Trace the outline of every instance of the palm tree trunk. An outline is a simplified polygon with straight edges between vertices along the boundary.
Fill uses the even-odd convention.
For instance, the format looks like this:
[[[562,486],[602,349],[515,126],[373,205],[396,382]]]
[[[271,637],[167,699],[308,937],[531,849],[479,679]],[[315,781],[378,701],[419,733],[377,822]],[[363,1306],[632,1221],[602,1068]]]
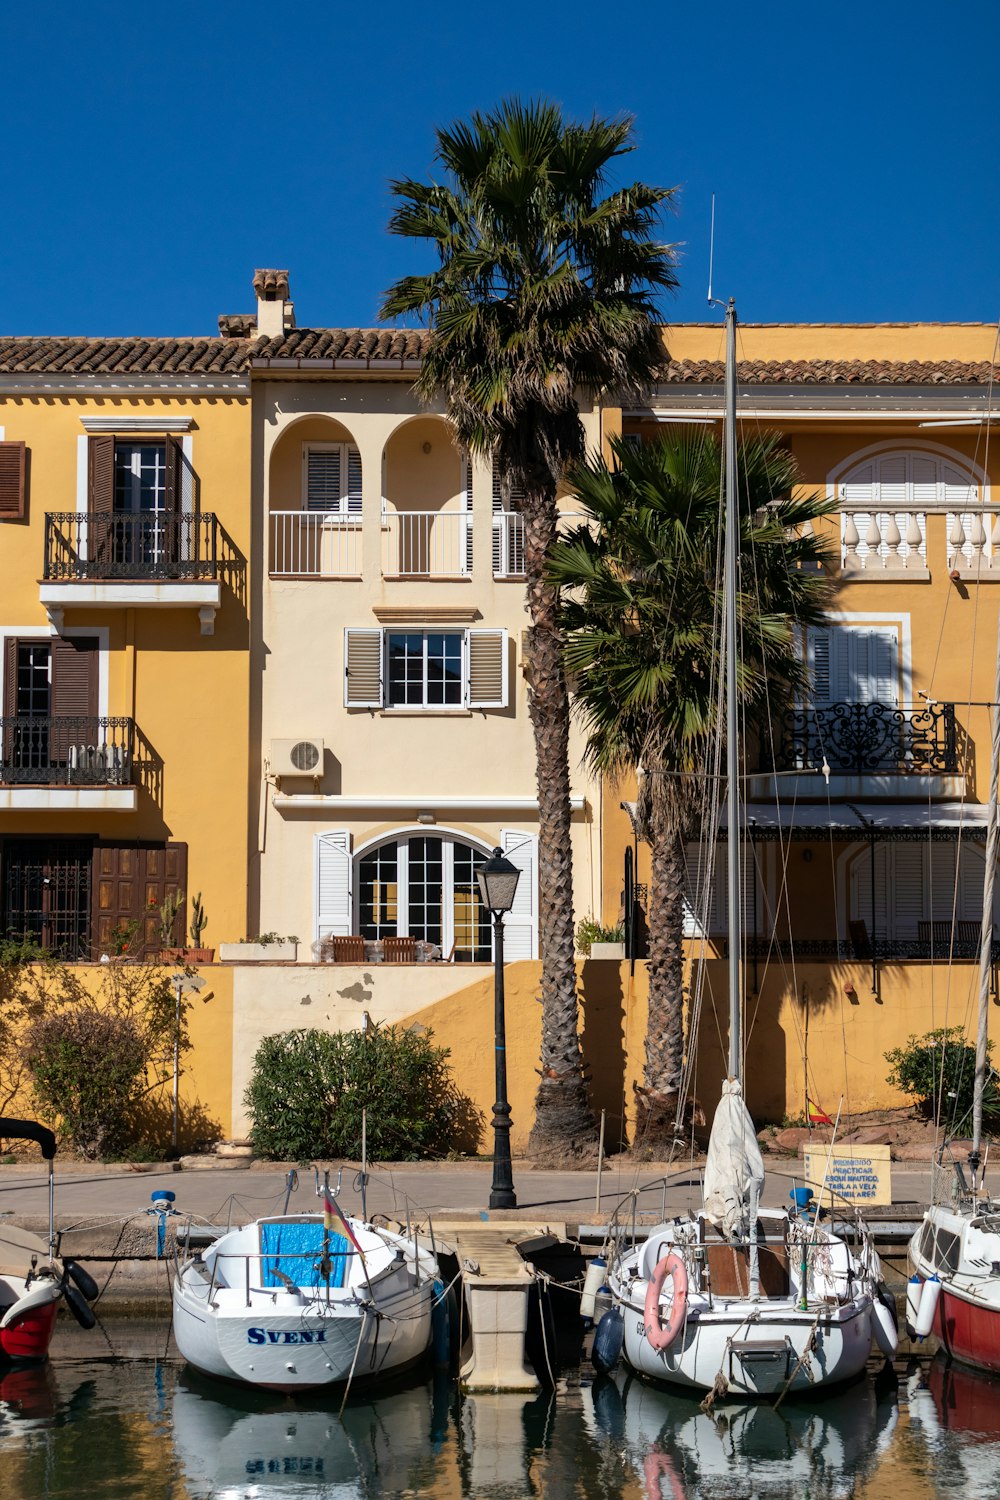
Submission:
[[[556,590],[546,581],[546,558],[557,527],[554,489],[548,496],[534,496],[524,507],[526,578],[531,627],[528,633],[529,713],[534,732],[539,813],[539,884],[542,967],[542,1045],[535,1120],[529,1139],[529,1153],[535,1161],[551,1162],[588,1159],[596,1146],[596,1127],[586,1085],[579,1036],[574,931],[569,764],[569,704],[558,623]]]
[[[676,826],[654,800],[650,827],[651,857],[648,982],[649,999],[643,1084],[635,1089],[637,1114],[634,1148],[651,1159],[664,1159],[670,1154],[678,1129],[677,1111],[685,1056],[683,920],[684,908],[684,849]]]

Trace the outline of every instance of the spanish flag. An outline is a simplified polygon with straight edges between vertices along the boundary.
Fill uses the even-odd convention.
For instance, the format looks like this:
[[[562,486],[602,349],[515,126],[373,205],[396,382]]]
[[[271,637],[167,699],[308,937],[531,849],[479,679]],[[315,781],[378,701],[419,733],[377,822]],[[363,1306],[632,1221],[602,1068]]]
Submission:
[[[813,1125],[817,1124],[824,1125],[831,1125],[834,1123],[827,1113],[820,1108],[807,1098],[808,1124]]]
[[[343,1214],[335,1200],[328,1191],[324,1191],[324,1227],[327,1232],[335,1230],[344,1234],[364,1261],[364,1253],[347,1219]]]

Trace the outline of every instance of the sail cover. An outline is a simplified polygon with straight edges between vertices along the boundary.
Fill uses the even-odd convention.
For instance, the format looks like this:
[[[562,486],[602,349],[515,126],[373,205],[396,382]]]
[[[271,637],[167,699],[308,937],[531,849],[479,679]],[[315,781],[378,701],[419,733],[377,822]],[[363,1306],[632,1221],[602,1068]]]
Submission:
[[[764,1168],[752,1121],[742,1097],[739,1080],[729,1079],[724,1083],[722,1096],[713,1121],[704,1176],[704,1209],[707,1216],[727,1238],[746,1237],[756,1216],[764,1179]]]

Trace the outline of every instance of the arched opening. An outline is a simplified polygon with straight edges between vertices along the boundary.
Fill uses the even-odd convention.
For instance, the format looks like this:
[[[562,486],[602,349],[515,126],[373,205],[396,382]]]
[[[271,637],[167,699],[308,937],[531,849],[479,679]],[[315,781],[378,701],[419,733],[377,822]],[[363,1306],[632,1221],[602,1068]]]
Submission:
[[[875,445],[855,455],[830,476],[842,505],[841,523],[842,567],[848,572],[897,569],[918,570],[927,567],[927,514],[944,512],[947,518],[948,566],[973,564],[977,558],[990,558],[997,548],[992,526],[983,525],[981,477],[961,455],[933,444],[917,442],[903,447],[891,444]]]
[[[850,920],[863,922],[880,957],[978,957],[985,872],[984,845],[971,842],[920,839],[858,844],[846,852]],[[1000,882],[995,888],[993,911],[994,931],[1000,922]]]
[[[490,854],[486,846],[442,829],[402,830],[358,852],[355,861],[356,932],[369,941],[408,936],[439,950],[441,958],[462,962],[490,962],[492,955],[491,920],[480,899],[474,869]]]
[[[336,420],[316,415],[294,423],[277,441],[271,454],[269,470],[270,576],[301,577],[357,577],[361,575],[362,465],[359,449],[348,429]]]
[[[383,494],[384,528],[383,573],[389,577],[465,576],[472,568],[472,498],[471,467],[455,447],[449,425],[439,417],[420,417],[404,423],[390,436],[383,454]]]

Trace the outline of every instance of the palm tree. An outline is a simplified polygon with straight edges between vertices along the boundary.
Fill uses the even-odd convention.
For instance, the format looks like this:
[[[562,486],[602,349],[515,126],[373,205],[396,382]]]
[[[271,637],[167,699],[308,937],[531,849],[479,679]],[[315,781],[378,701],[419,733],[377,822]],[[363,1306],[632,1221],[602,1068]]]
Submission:
[[[653,237],[659,211],[672,192],[639,184],[604,193],[610,163],[635,147],[631,119],[572,124],[551,104],[512,101],[437,133],[436,159],[448,178],[444,183],[394,182],[393,232],[432,242],[438,266],[427,274],[403,278],[388,292],[381,316],[421,315],[432,327],[416,388],[427,399],[442,395],[462,449],[491,458],[503,492],[521,490],[528,608],[529,711],[535,737],[539,810],[540,923],[543,961],[541,1075],[530,1147],[537,1160],[592,1152],[595,1134],[580,1053],[574,950],[568,748],[569,714],[556,591],[546,573],[546,560],[557,531],[557,487],[585,448],[578,401],[648,385],[664,356],[653,296],[675,286],[672,249]]]
[[[575,705],[587,729],[587,757],[594,768],[616,780],[641,765],[639,816],[642,833],[651,846],[649,925],[649,1010],[642,1089],[638,1089],[636,1140],[657,1155],[674,1140],[684,1059],[683,925],[686,841],[717,826],[723,728],[721,641],[722,451],[711,431],[692,427],[636,449],[615,442],[613,466],[596,459],[575,470],[573,482],[583,510],[592,520],[553,546],[549,578],[564,594],[560,616],[566,635],[566,667],[575,680]],[[807,680],[797,630],[821,621],[832,588],[822,566],[829,557],[812,524],[832,508],[818,497],[790,498],[798,477],[793,460],[775,434],[748,438],[739,447],[739,704],[747,740],[763,734],[774,711]]]

